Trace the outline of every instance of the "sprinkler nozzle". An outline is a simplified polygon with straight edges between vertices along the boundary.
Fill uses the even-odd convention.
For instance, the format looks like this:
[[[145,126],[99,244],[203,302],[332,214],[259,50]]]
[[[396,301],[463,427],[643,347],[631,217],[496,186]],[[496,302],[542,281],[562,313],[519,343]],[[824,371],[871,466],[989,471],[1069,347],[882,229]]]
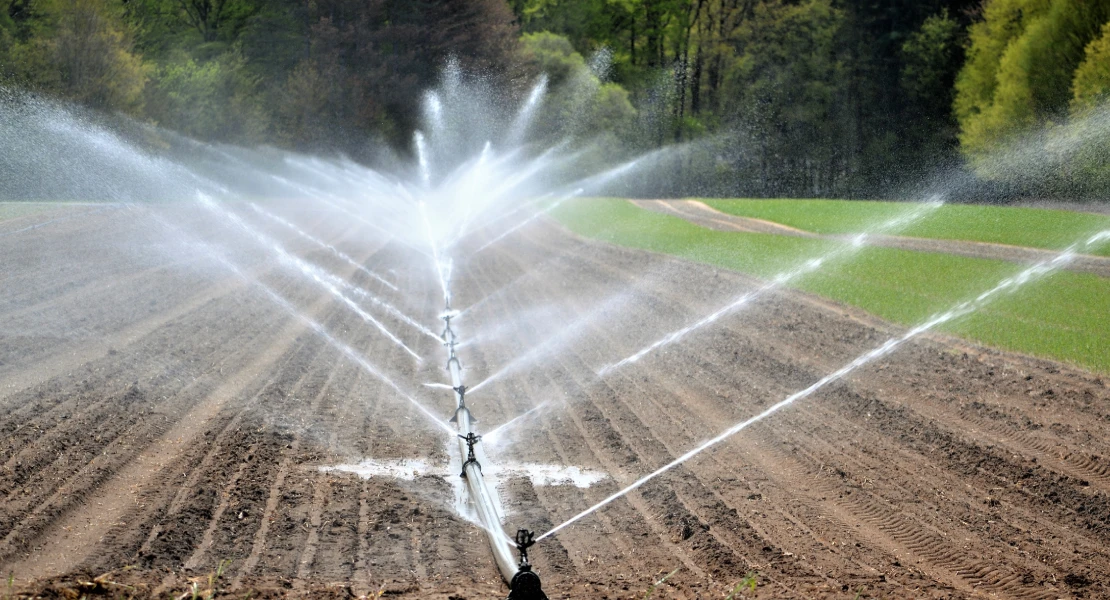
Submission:
[[[520,567],[530,566],[527,552],[528,548],[535,544],[534,532],[520,527],[517,532],[514,540],[518,551],[520,555]]]
[[[440,318],[448,322],[450,319],[458,317],[461,313],[461,311],[448,307],[444,312],[440,314]]]
[[[466,469],[469,464],[474,463],[481,471],[481,465],[477,459],[474,450],[474,445],[481,440],[481,436],[476,434],[473,432],[468,432],[465,436],[460,434],[458,437],[466,441],[468,448],[468,453],[467,460],[463,463],[462,468],[461,477],[466,478]]]
[[[465,403],[465,394],[468,388],[464,385],[459,385],[458,387],[454,387],[451,389],[458,394],[458,406],[454,414],[450,420],[453,423],[457,423],[459,412],[465,410],[469,415],[469,411]],[[475,423],[479,421],[470,414],[470,422]]]
[[[543,590],[540,578],[531,568],[528,558],[527,549],[535,543],[534,535],[532,531],[521,528],[517,533],[514,540],[520,556],[520,562],[517,573],[512,578],[508,600],[548,600]]]

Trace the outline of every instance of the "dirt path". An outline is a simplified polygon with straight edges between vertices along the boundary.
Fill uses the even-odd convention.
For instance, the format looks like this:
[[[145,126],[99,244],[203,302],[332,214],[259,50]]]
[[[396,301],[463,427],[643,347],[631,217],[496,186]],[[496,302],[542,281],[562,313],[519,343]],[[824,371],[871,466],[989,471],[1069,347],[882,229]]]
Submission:
[[[446,438],[393,391],[251,286],[159,237],[141,211],[105,211],[0,238],[0,255],[18,291],[0,301],[0,564],[23,591],[180,595],[224,565],[221,589],[228,593],[326,597],[386,593],[413,598],[494,598],[506,593],[480,532],[456,514]],[[1110,386],[1088,372],[977,347],[939,335],[920,340],[680,467],[535,547],[534,560],[551,597],[642,598],[655,580],[678,569],[652,598],[721,598],[751,572],[760,598],[1094,598],[1110,596]],[[601,379],[596,371],[718,307],[758,282],[707,266],[574,238],[550,223],[538,223],[456,267],[456,304],[476,307],[459,322],[466,379],[473,384],[526,356],[515,369],[467,399],[485,432],[548,401],[487,450],[492,460],[570,465],[604,471],[610,478],[590,488],[534,485],[528,478],[510,477],[501,487],[511,527],[547,530],[726,427],[801,389],[901,330],[857,311],[797,292],[780,292]],[[440,344],[384,314],[374,313],[426,360],[417,363],[339,303],[247,244],[232,247],[238,263],[358,352],[436,414],[451,415],[451,396],[420,383],[444,380]],[[300,211],[292,205],[274,208],[381,273],[393,271],[399,294],[287,234],[286,247],[380,296],[434,327],[441,296],[425,259],[342,218]],[[318,468],[367,459],[424,460],[447,472],[406,481],[321,472]],[[195,214],[181,213],[172,220],[213,243],[230,243]]]
[[[772,234],[835,240],[846,242],[852,241],[849,236],[816,234],[764,220],[727,214],[696,200],[632,200],[633,204],[644,209],[679,217],[701,226],[716,230]],[[1053,258],[1058,253],[1049,250],[973,241],[934,239],[887,235],[869,235],[866,241],[869,245],[924,252],[951,254],[968,257],[1007,261],[1024,264]],[[1090,255],[1078,255],[1066,268],[1072,271],[1089,273],[1110,278],[1110,257]]]

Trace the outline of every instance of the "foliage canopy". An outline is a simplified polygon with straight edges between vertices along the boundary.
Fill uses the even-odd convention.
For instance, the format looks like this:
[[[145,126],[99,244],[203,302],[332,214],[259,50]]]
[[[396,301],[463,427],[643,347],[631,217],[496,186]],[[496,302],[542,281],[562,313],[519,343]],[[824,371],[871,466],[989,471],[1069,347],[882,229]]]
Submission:
[[[633,151],[698,139],[707,150],[702,160],[692,161],[656,194],[742,194],[756,196],[890,196],[905,184],[968,161],[988,188],[1000,194],[1066,193],[1089,196],[1110,179],[1101,136],[1082,133],[1110,96],[1110,3],[1083,0],[522,0],[0,0],[0,84],[26,87],[107,111],[120,112],[200,139],[342,152],[368,160],[383,143],[407,153],[419,116],[419,101],[450,59],[518,101],[542,73],[547,75],[547,90],[536,131],[541,137],[596,136]],[[1021,175],[1029,161],[1000,160],[1009,148],[1073,146],[1080,137],[1084,144],[1063,154],[1078,160],[1049,177]]]

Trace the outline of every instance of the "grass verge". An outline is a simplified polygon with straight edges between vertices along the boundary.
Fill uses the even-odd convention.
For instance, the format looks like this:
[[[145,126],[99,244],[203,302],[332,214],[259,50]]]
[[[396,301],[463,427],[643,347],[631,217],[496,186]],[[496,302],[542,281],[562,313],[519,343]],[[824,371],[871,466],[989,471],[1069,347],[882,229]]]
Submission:
[[[1110,344],[1104,343],[1110,333],[1110,280],[1087,274],[1059,272],[993,302],[975,314],[946,324],[941,330],[987,345],[1071,363],[1099,372],[1110,373]],[[995,286],[1000,280],[1021,270],[1022,266],[1007,262],[866,246],[854,254],[793,282],[793,287],[860,308],[885,319],[908,326],[919,323],[931,315]],[[586,199],[564,203],[552,214],[569,229],[583,236],[625,246],[659,252],[767,278],[841,247],[839,242],[774,235],[715,231],[700,227],[679,218],[639,209],[624,200]]]
[[[978,241],[1039,248],[1062,249],[1078,238],[1110,227],[1110,216],[1059,210],[997,206],[947,204],[901,231],[899,235],[927,238]],[[837,234],[858,233],[904,212],[908,203],[872,201],[769,199],[712,199],[703,201],[715,209],[728,214],[762,219],[821,234]],[[1110,257],[1110,248],[1103,248],[1097,253]]]
[[[57,207],[53,204],[40,202],[8,202],[0,201],[0,221],[26,216]]]

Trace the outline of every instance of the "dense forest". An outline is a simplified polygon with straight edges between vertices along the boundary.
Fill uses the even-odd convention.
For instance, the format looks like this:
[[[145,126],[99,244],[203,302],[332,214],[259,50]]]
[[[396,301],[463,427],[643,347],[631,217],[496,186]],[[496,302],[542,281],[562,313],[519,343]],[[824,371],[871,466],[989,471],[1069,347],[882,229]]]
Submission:
[[[706,192],[763,196],[887,196],[938,173],[966,170],[1000,196],[1058,195],[1097,197],[1108,188],[1107,131],[1101,105],[1110,91],[1110,2],[1095,0],[259,0],[0,0],[0,86],[31,90],[163,127],[202,140],[338,152],[362,159],[383,143],[407,153],[424,91],[435,84],[449,59],[515,99],[522,97],[542,72],[549,80],[540,135],[602,135],[634,152],[679,142],[696,142],[705,150],[672,193]],[[592,98],[587,111],[567,98],[585,89]]]

